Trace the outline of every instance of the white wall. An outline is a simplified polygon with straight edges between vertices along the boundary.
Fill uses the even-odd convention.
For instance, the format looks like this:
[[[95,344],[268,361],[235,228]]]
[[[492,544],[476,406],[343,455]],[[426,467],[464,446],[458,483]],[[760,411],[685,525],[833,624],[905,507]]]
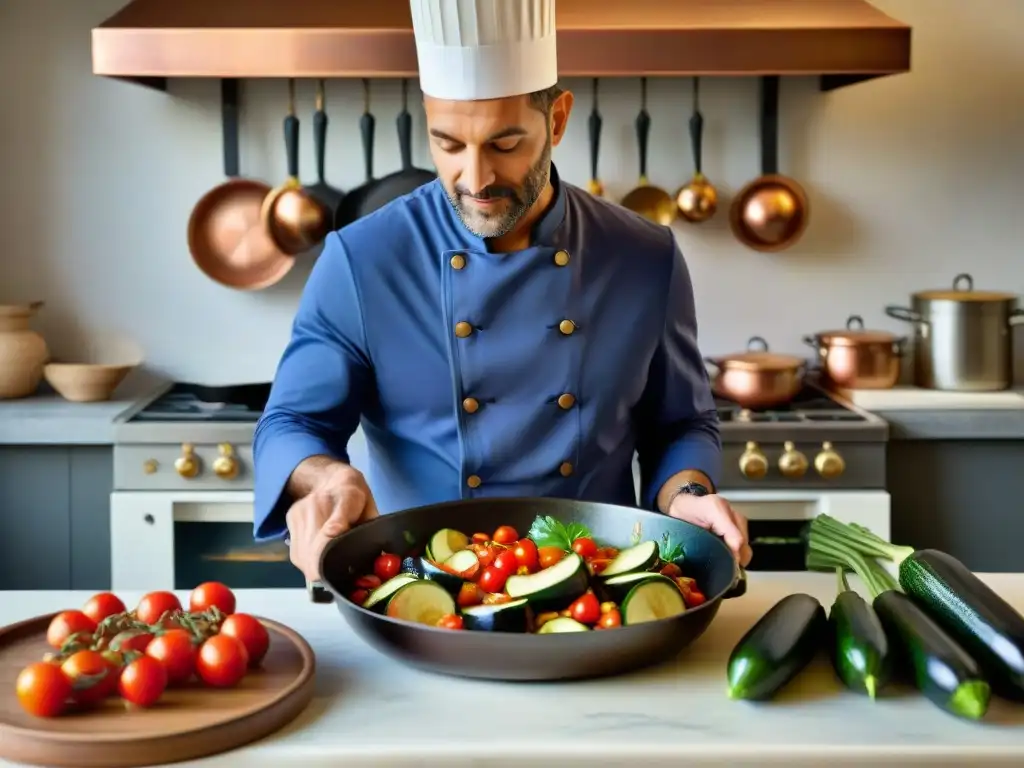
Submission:
[[[806,185],[813,205],[810,228],[798,248],[772,257],[747,251],[733,240],[724,215],[701,227],[677,228],[695,279],[703,349],[708,353],[736,350],[754,333],[765,335],[776,349],[803,352],[800,335],[842,323],[849,313],[861,313],[870,325],[906,330],[882,314],[883,304],[904,301],[912,290],[946,286],[957,272],[971,271],[978,286],[1024,292],[1024,3],[1011,0],[874,0],[879,7],[914,26],[913,72],[821,95],[810,78],[786,80],[782,89],[781,167]],[[215,81],[173,81],[170,95],[91,75],[89,28],[121,7],[123,0],[2,0],[0,9],[0,301],[46,300],[38,324],[57,356],[72,356],[88,341],[114,330],[130,334],[140,343],[150,364],[171,377],[216,382],[268,379],[276,364],[309,263],[295,270],[285,283],[259,295],[234,292],[210,282],[190,263],[184,231],[193,202],[222,178],[218,85]],[[717,79],[702,83],[707,174],[728,194],[759,172],[756,79]],[[686,126],[690,99],[689,81],[652,81],[652,181],[674,189],[692,172]],[[286,106],[285,82],[246,83],[242,172],[278,182],[285,171],[280,122]],[[638,80],[605,81],[602,174],[611,195],[622,196],[636,180],[636,154],[632,123],[638,104]],[[363,177],[357,125],[362,96],[357,82],[333,81],[328,84],[328,179],[346,188]],[[578,81],[578,111],[556,160],[567,179],[584,184],[588,175],[586,140],[589,82]],[[398,109],[398,83],[384,83],[376,91],[378,174],[398,168],[393,119]],[[303,175],[312,176],[312,82],[300,83]],[[416,112],[417,164],[429,165],[421,117]]]

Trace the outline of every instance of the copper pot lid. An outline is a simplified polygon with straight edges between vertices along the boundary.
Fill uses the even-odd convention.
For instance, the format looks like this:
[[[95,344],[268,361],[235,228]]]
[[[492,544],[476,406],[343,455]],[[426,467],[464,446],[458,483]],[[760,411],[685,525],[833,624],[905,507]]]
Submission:
[[[708,359],[713,365],[725,369],[735,369],[757,371],[787,371],[795,369],[807,363],[803,358],[793,355],[779,354],[770,352],[766,340],[759,336],[749,338],[746,352],[727,355]]]
[[[888,331],[865,329],[862,316],[852,314],[847,320],[845,330],[833,330],[816,333],[816,337],[821,344],[836,346],[855,346],[860,344],[881,343],[891,343],[897,340],[898,336]]]
[[[919,292],[913,294],[914,299],[932,301],[940,300],[970,302],[995,302],[1016,300],[1018,298],[1016,294],[995,291],[974,290],[974,284],[972,276],[967,273],[962,273],[954,277],[952,289],[938,289]]]

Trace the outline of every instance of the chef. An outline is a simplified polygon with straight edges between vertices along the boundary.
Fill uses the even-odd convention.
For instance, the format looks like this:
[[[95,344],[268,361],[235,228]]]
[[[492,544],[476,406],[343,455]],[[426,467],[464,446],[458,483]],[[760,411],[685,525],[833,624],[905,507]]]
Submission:
[[[410,0],[430,145],[439,178],[329,236],[304,290],[268,403],[255,434],[255,538],[289,538],[292,561],[311,580],[318,578],[319,556],[330,539],[379,514],[448,500],[506,496],[560,497],[651,508],[717,532],[744,565],[750,559],[745,520],[714,492],[722,458],[717,416],[698,344],[693,291],[686,264],[671,231],[563,181],[551,161],[552,149],[564,139],[574,97],[557,86],[555,0]],[[361,423],[372,464],[366,477],[347,463],[347,442]],[[637,500],[631,466],[635,451],[641,467],[641,498]]]

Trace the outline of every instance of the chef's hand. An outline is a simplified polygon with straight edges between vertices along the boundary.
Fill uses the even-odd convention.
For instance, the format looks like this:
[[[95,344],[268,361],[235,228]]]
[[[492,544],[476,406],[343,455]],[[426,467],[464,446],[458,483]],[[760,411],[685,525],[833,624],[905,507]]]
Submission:
[[[669,512],[670,516],[694,524],[711,531],[722,537],[737,559],[741,566],[746,566],[752,558],[752,552],[748,543],[748,529],[746,517],[732,509],[724,498],[716,494],[711,494],[701,497],[688,494],[679,494],[673,499]]]
[[[377,507],[363,474],[345,463],[334,463],[319,469],[316,481],[305,496],[291,506],[285,517],[290,539],[290,560],[303,573],[309,582],[321,579],[319,566],[320,558],[328,543],[354,526],[379,516]]]

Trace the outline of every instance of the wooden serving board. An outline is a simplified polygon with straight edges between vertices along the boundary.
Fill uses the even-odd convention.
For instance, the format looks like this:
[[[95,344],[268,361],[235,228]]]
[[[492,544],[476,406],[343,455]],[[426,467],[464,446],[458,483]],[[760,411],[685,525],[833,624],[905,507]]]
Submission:
[[[169,688],[151,709],[128,709],[116,695],[96,708],[52,718],[37,718],[23,711],[14,692],[19,672],[30,663],[41,660],[50,649],[44,638],[53,615],[41,616],[0,629],[0,759],[29,764],[75,768],[126,768],[187,760],[225,752],[269,735],[293,720],[311,701],[314,689],[315,657],[307,642],[296,632],[276,622],[259,618],[269,631],[271,643],[261,669],[251,670],[237,687],[230,689],[211,689],[196,682],[180,688]]]

